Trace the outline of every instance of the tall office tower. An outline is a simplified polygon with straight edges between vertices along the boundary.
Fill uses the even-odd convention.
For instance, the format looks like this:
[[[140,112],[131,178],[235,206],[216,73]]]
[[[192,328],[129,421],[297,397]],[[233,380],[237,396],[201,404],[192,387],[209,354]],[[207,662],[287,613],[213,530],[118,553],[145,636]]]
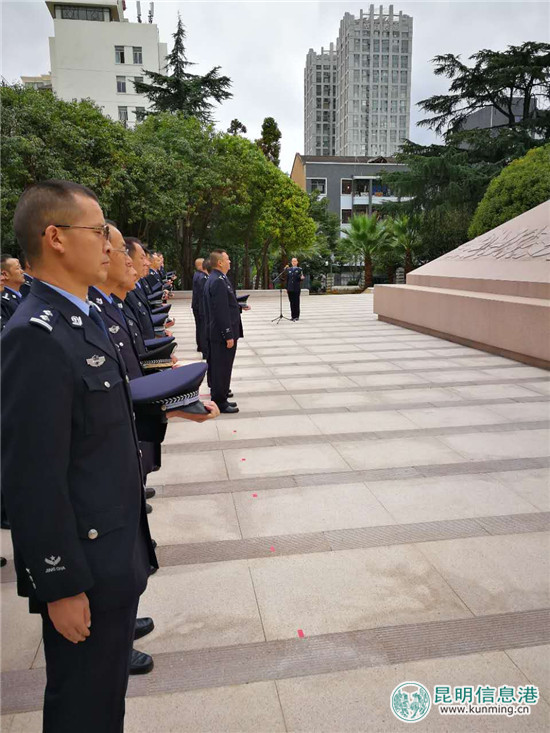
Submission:
[[[314,155],[335,155],[336,104],[336,55],[334,46],[331,42],[328,51],[322,48],[320,54],[310,49],[307,55],[304,76],[305,103],[304,108],[304,146],[305,154]]]
[[[308,72],[311,65],[319,65],[318,56],[310,49],[306,64],[305,103],[306,109],[305,154],[315,155],[360,156],[394,155],[401,142],[409,136],[412,44],[413,22],[411,17],[402,13],[394,14],[393,4],[385,14],[382,5],[375,14],[375,6],[371,5],[367,14],[360,10],[359,18],[347,12],[340,23],[340,30],[336,45],[336,79],[332,107],[335,112],[335,138],[334,151],[319,153],[319,145],[312,146],[313,79]],[[331,104],[322,97],[322,105]],[[325,131],[321,127],[321,141]]]
[[[134,81],[143,81],[143,69],[163,72],[167,50],[166,44],[160,42],[158,28],[153,22],[154,3],[149,4],[148,22],[141,22],[141,4],[137,2],[138,22],[129,22],[124,16],[126,0],[46,0],[46,4],[54,20],[54,35],[50,40],[51,86],[59,98],[67,100],[89,98],[100,106],[105,114],[125,125],[132,125],[142,111],[149,107],[149,99],[135,92]]]

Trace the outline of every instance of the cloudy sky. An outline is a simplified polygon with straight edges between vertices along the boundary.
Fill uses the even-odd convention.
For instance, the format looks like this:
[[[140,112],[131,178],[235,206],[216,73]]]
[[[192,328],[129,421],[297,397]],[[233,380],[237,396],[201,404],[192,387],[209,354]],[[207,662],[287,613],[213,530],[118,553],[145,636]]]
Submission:
[[[155,0],[155,21],[159,27],[161,40],[171,43],[179,10],[186,28],[188,58],[196,63],[196,71],[203,72],[217,64],[232,80],[234,97],[216,111],[217,125],[224,130],[235,116],[247,126],[249,138],[257,137],[264,117],[273,115],[282,130],[281,168],[289,172],[296,152],[303,152],[303,69],[308,48],[318,49],[336,40],[340,19],[346,11],[358,15],[360,8],[367,9],[370,3],[329,1],[275,0],[269,2],[261,1]],[[422,116],[414,105],[419,100],[447,90],[447,80],[434,77],[430,61],[436,54],[447,53],[461,54],[465,58],[482,48],[497,50],[527,41],[549,41],[550,5],[546,2],[479,2],[434,0],[430,2],[394,2],[394,8],[414,17],[411,138],[424,144],[435,139],[431,132],[414,126]],[[12,83],[22,75],[34,75],[49,71],[48,36],[53,35],[53,22],[43,0],[0,0],[2,11],[2,76]],[[136,18],[136,4],[134,0],[125,0],[128,7],[126,17],[133,22]],[[142,0],[142,10],[148,8],[148,0]]]

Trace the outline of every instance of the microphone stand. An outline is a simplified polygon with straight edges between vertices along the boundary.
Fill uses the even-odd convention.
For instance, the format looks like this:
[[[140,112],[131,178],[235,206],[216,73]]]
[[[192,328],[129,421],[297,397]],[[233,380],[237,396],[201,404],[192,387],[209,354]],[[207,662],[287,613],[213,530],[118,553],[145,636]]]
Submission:
[[[278,317],[274,318],[271,322],[275,322],[277,325],[282,319],[291,321],[291,319],[283,315],[282,294],[282,288],[283,287],[279,288],[280,296],[280,313]],[[276,276],[272,281],[274,285],[282,276],[286,272],[287,268],[286,268]]]

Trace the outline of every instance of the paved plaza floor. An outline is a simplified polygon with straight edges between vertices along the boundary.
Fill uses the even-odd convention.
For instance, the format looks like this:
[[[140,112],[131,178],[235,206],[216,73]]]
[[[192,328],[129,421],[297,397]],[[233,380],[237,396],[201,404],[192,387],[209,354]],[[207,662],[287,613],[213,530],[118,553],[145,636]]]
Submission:
[[[443,716],[437,703],[417,726],[418,731],[546,731],[550,723],[549,566],[549,373],[480,351],[377,321],[370,295],[302,297],[302,317],[299,323],[271,323],[278,312],[278,300],[250,296],[251,311],[243,314],[245,338],[239,342],[232,388],[241,412],[199,425],[183,420],[171,421],[163,449],[163,467],[148,483],[158,487],[150,522],[161,566],[140,603],[140,614],[154,617],[156,630],[135,645],[156,658],[153,674],[129,680],[126,733],[364,733],[385,733],[408,729],[391,713],[390,696],[396,685],[414,680],[432,691],[435,686],[540,688],[540,697],[528,716]],[[27,615],[25,600],[17,598],[11,562],[2,573],[2,642],[3,732],[39,732],[44,666],[38,618]],[[181,361],[196,361],[189,301],[174,300],[173,310]],[[11,557],[8,534],[2,531],[3,553]]]

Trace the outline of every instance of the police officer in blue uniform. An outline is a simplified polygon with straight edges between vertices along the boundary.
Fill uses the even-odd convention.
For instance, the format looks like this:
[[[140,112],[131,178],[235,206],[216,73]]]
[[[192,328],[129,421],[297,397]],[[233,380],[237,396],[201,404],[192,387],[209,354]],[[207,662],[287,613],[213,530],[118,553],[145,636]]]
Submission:
[[[195,260],[195,272],[193,273],[192,288],[192,301],[191,306],[196,326],[195,335],[197,351],[202,353],[205,358],[207,350],[204,342],[204,310],[203,303],[205,282],[208,276],[203,268],[204,258],[199,258]]]
[[[139,595],[145,590],[151,565],[157,566],[146,517],[138,442],[125,368],[99,317],[86,300],[87,288],[107,273],[109,241],[103,214],[92,191],[68,181],[45,181],[26,189],[17,206],[14,221],[15,235],[34,271],[31,291],[2,333],[3,373],[2,417],[5,427],[2,444],[2,484],[11,523],[19,594],[29,598],[30,610],[42,614],[47,681],[44,702],[44,732],[49,733],[120,733],[123,727],[124,703]]]
[[[24,282],[24,274],[18,259],[9,254],[3,253],[0,258],[0,266],[3,279],[3,291],[1,297],[2,315],[2,319],[5,325],[13,315],[23,299],[19,291]]]
[[[287,266],[286,271],[287,276],[286,283],[286,287],[291,310],[291,321],[298,321],[300,316],[300,302],[301,282],[304,278],[302,268],[298,267],[298,260],[294,257],[291,261],[291,267]]]
[[[236,403],[229,403],[231,375],[236,352],[238,339],[244,335],[240,314],[241,310],[230,282],[227,277],[231,262],[226,251],[216,250],[209,255],[211,270],[204,288],[204,304],[209,346],[209,381],[211,389],[211,397],[222,413],[235,413],[239,411]]]

